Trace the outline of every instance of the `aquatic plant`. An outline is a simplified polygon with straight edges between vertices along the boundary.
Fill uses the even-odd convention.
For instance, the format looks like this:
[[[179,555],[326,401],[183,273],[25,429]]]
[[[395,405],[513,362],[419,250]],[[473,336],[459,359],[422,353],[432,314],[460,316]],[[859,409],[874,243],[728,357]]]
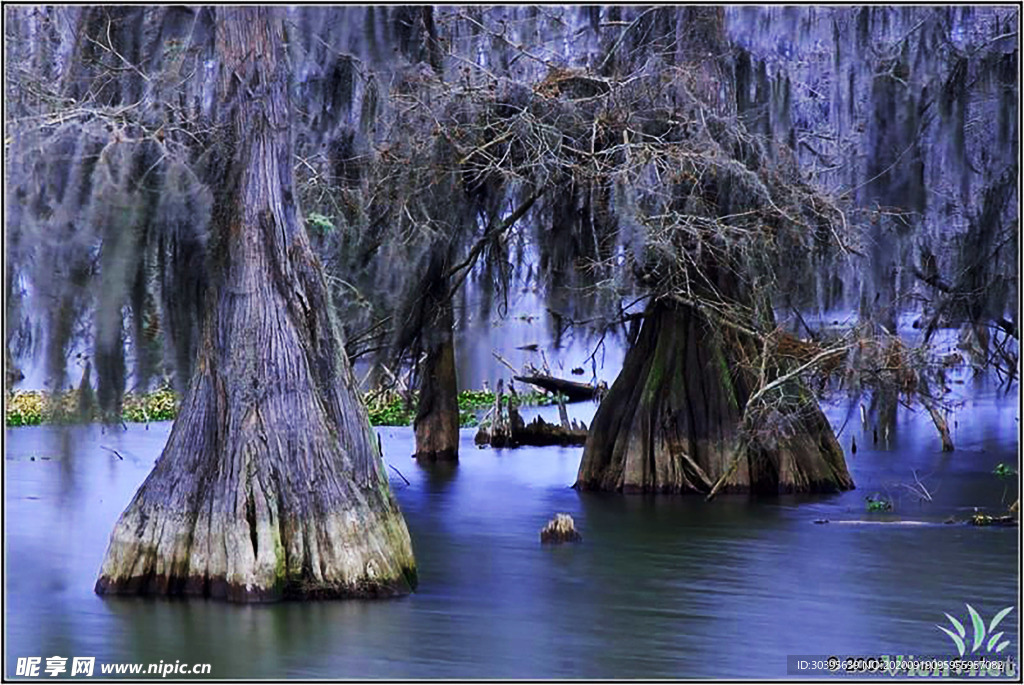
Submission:
[[[1004,462],[1001,462],[996,465],[992,473],[1002,480],[1008,479],[1013,477],[1017,474],[1015,470]]]
[[[870,512],[887,512],[893,510],[893,504],[891,500],[887,498],[883,498],[880,494],[876,493],[865,498],[867,510]]]
[[[1003,489],[1000,502],[1001,504],[1005,503],[1006,494],[1011,482],[1014,482],[1015,477],[1017,474],[1016,470],[1003,462],[999,462],[993,470],[993,474],[1004,483]]]

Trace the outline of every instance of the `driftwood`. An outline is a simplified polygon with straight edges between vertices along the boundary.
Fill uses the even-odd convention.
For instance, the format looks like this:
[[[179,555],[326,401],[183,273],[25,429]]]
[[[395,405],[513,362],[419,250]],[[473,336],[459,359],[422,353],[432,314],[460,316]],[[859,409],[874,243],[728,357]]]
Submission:
[[[1015,512],[1011,508],[1011,513],[1004,515],[991,515],[979,513],[975,513],[968,519],[957,519],[951,516],[940,523],[934,521],[912,520],[839,520],[833,521],[826,518],[815,519],[812,523],[819,524],[878,525],[922,526],[943,525],[952,525],[956,524],[983,527],[993,526],[998,527],[1015,527],[1019,525],[1019,521]]]
[[[992,516],[984,514],[974,514],[970,520],[971,525],[978,526],[1018,526],[1018,517],[1013,514],[998,516]]]
[[[594,399],[601,388],[593,385],[563,379],[548,375],[539,375],[522,376],[518,375],[514,376],[515,380],[528,383],[544,390],[564,395],[568,402],[579,402]]]

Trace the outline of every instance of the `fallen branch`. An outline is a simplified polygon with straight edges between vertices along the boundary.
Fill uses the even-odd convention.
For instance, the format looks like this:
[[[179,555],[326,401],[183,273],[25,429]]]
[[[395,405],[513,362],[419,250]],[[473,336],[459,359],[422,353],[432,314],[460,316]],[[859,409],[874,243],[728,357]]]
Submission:
[[[563,379],[548,375],[537,374],[528,376],[516,375],[513,379],[533,385],[547,391],[563,395],[571,402],[579,402],[593,399],[597,394],[599,390],[598,386]]]
[[[398,474],[406,484],[407,485],[411,485],[410,481],[394,466],[390,464],[387,465]]]
[[[932,495],[920,480],[915,470],[911,470],[916,484],[912,485],[904,483],[900,483],[900,485],[915,494],[919,499],[927,501],[932,501]]]
[[[742,457],[746,455],[746,445],[741,441],[737,446],[735,454],[728,468],[723,473],[715,483],[706,497],[705,501],[710,502],[716,495],[720,489],[736,470]]]
[[[502,235],[518,222],[529,210],[545,191],[542,189],[537,189],[528,198],[507,217],[495,225],[489,226],[481,239],[477,241],[471,249],[465,260],[449,269],[444,275],[445,280],[459,275],[449,290],[451,296],[457,292],[462,283],[468,275],[480,254],[491,240]]]
[[[838,348],[834,348],[821,352],[809,361],[792,371],[777,378],[763,387],[748,399],[744,413],[744,422],[746,418],[746,410],[767,393],[791,380],[821,361],[837,354],[847,351],[852,345],[846,345]],[[732,475],[738,466],[741,458],[746,454],[746,446],[742,443],[737,447],[735,455],[731,461],[729,466],[716,482],[707,496],[705,501],[711,501],[719,490]]]
[[[495,358],[498,361],[508,368],[514,375],[520,372],[510,363],[498,353],[496,351],[492,351],[492,354]]]

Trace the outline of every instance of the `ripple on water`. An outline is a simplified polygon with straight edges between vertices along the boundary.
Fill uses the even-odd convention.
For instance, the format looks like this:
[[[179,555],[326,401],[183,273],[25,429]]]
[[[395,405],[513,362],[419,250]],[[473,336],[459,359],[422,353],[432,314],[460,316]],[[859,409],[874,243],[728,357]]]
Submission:
[[[814,525],[814,519],[884,521],[887,517],[866,513],[864,497],[876,493],[892,495],[898,517],[933,522],[1008,498],[992,470],[1001,461],[1017,467],[1017,398],[979,392],[955,417],[957,452],[943,455],[926,415],[902,410],[888,449],[874,444],[856,416],[844,429],[842,444],[856,436],[860,450],[848,462],[859,489],[829,497],[784,497],[755,503],[744,497],[629,497],[572,491],[581,449],[477,450],[470,430],[463,432],[462,461],[456,468],[423,468],[409,460],[414,440],[409,428],[380,428],[386,460],[402,471],[410,485],[395,477],[394,487],[412,533],[421,583],[416,595],[391,602],[355,601],[244,607],[199,601],[100,600],[91,590],[114,522],[149,471],[169,432],[168,423],[102,433],[97,427],[6,429],[7,673],[18,656],[93,655],[101,662],[210,662],[215,677],[510,677],[668,677],[691,676],[785,677],[786,654],[940,654],[949,650],[948,638],[935,627],[945,612],[962,616],[967,601],[987,617],[1017,601],[1018,531],[943,525]],[[556,511],[570,513],[583,536],[582,544],[553,548],[539,545],[539,530]],[[932,502],[920,502],[902,487],[916,473],[932,492]],[[999,626],[1011,637],[1018,635],[1017,610]],[[834,426],[843,425],[846,409],[827,409]],[[533,410],[553,418],[554,407]]]

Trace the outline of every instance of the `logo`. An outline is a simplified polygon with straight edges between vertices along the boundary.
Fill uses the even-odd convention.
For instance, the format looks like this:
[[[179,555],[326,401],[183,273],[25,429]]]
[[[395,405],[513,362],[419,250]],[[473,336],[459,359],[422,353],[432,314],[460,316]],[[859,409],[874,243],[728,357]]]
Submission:
[[[983,620],[980,615],[970,604],[966,604],[973,627],[973,641],[970,652],[977,653],[989,635],[984,652],[992,654],[1001,652],[1010,644],[1010,640],[999,641],[1003,636],[1003,632],[994,633],[997,626],[1013,608],[1012,606],[1004,608],[994,616],[987,629]],[[966,636],[966,630],[962,622],[950,614],[944,613],[954,627],[955,632],[941,625],[935,625],[950,637],[956,645],[960,656],[964,656],[967,649]]]

